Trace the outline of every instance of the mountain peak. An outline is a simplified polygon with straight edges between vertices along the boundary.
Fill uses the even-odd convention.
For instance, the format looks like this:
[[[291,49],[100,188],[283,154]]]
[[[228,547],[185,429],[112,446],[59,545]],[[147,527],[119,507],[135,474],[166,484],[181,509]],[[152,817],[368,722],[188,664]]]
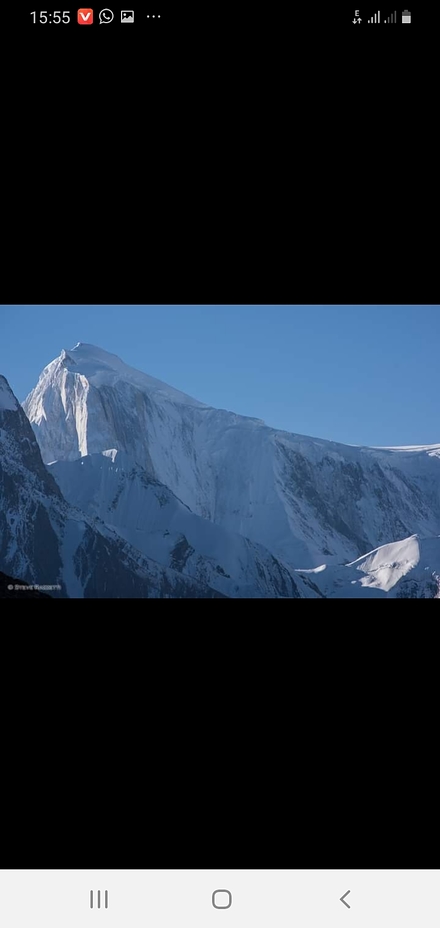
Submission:
[[[204,404],[169,385],[124,363],[120,357],[92,344],[79,342],[70,350],[63,349],[59,357],[49,364],[42,373],[41,377],[47,380],[47,374],[55,374],[60,368],[60,362],[62,368],[84,377],[93,386],[97,387],[110,386],[114,387],[118,382],[128,383],[144,392],[154,392],[169,400],[187,405],[203,407]]]
[[[78,457],[112,448],[129,451],[136,459],[139,452],[143,466],[148,461],[142,437],[151,431],[151,406],[153,402],[163,413],[165,408],[176,418],[187,408],[208,408],[193,398],[158,380],[126,364],[116,355],[94,345],[78,342],[71,350],[63,349],[59,355],[44,368],[36,386],[23,403],[23,408],[37,435],[45,462],[63,459],[74,460]],[[55,421],[58,425],[56,430],[53,425]]]
[[[14,411],[18,409],[18,403],[12,391],[6,378],[2,375],[0,375],[0,410],[7,410]]]
[[[87,359],[88,358],[94,358],[97,360],[107,361],[108,364],[112,363],[118,365],[124,363],[117,355],[105,350],[97,345],[91,345],[86,342],[78,342],[73,347],[69,349],[69,354],[74,355],[74,357]]]

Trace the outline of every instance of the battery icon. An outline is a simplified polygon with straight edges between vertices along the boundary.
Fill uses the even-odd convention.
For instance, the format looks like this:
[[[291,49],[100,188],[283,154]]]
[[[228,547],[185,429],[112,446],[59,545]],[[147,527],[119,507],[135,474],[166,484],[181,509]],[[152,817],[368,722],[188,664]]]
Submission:
[[[405,10],[402,14],[402,23],[411,23],[411,14],[409,11]]]

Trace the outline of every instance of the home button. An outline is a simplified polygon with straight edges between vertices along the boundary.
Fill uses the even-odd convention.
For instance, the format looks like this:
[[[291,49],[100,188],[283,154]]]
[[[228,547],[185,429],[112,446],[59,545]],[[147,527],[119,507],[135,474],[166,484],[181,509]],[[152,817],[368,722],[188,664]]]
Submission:
[[[232,906],[232,895],[230,891],[222,889],[220,889],[213,892],[212,897],[212,905],[217,909],[226,909]]]

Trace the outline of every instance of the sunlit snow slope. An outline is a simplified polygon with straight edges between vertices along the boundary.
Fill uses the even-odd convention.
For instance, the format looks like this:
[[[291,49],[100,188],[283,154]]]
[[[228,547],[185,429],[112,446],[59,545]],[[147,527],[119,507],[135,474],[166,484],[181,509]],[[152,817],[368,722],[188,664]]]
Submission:
[[[318,587],[325,597],[334,598],[358,598],[368,596],[379,598],[386,596],[394,598],[440,598],[440,537],[423,539],[415,535],[398,542],[382,546],[345,566],[322,566],[312,570],[300,572],[301,576],[310,580]]]

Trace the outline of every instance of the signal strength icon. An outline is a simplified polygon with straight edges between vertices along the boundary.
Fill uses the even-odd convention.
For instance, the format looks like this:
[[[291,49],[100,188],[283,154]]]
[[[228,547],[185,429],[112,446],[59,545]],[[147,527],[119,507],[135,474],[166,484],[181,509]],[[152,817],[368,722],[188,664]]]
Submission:
[[[397,12],[393,12],[395,13],[393,14],[387,18],[384,19],[384,22],[387,23],[397,23]]]
[[[380,11],[378,11],[378,13],[373,16],[368,20],[366,21],[369,23],[380,23]]]

